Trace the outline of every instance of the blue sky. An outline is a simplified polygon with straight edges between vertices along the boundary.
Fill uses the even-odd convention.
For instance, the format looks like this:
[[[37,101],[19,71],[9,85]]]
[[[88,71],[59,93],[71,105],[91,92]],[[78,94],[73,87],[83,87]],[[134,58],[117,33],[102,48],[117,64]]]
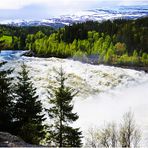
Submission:
[[[107,6],[110,7],[110,6],[129,5],[142,5],[147,4],[147,0],[0,0],[0,20],[9,19],[39,19],[51,17],[53,16],[57,16],[65,13],[68,11],[72,11],[74,12],[80,10],[94,9],[95,8]]]

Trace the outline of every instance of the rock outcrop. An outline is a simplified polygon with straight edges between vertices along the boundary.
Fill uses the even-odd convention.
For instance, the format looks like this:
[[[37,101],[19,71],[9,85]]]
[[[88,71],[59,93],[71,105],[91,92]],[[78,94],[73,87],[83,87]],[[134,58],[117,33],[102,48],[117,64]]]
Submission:
[[[9,133],[5,132],[0,132],[0,147],[36,147],[30,144],[28,144],[25,142],[20,138]]]

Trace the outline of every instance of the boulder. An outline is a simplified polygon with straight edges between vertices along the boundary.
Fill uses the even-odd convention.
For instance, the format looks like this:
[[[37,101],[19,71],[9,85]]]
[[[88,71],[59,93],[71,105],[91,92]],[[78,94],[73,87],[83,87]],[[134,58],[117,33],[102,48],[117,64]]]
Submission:
[[[5,132],[0,132],[0,147],[35,147],[33,145],[29,144],[28,144],[25,142],[20,138],[9,133]]]

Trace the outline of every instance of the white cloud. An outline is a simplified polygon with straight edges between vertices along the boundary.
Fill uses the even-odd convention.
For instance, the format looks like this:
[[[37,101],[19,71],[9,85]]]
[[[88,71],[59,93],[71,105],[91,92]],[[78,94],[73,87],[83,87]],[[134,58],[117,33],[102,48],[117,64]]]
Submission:
[[[63,8],[73,7],[71,8],[76,7],[83,7],[87,5],[90,5],[94,3],[99,3],[99,1],[97,0],[1,0],[0,5],[0,9],[20,9],[26,6],[33,4],[40,4],[45,5],[49,7],[56,8],[65,7]]]
[[[136,4],[134,3],[138,1],[136,0],[0,0],[1,1],[0,4],[0,9],[20,9],[26,6],[32,5],[34,4],[45,5],[49,7],[50,8],[60,9],[63,8],[63,9],[67,8],[71,9],[76,8],[87,8],[93,6],[97,6],[97,4],[100,5],[98,4],[103,4],[103,2],[107,2],[115,4]],[[139,1],[140,3],[140,0]]]
[[[134,5],[141,4],[145,4],[146,0],[122,0],[120,1],[119,1],[118,5]]]
[[[1,0],[0,5],[0,9],[20,9],[28,5],[30,5],[34,3],[38,3],[42,1],[40,0]]]
[[[7,10],[7,9],[14,10],[20,9],[30,5],[39,5],[43,6],[41,5],[54,9],[66,9],[70,8],[68,9],[79,8],[83,8],[87,7],[86,8],[90,6],[95,3],[95,4],[98,3],[98,0],[0,0],[1,1],[0,4],[0,9]]]

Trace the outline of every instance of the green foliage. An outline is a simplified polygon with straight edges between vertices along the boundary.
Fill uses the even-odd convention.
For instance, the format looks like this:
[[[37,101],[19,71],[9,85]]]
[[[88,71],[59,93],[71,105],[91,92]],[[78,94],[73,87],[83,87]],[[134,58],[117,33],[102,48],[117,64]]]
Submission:
[[[0,37],[0,40],[4,40],[6,43],[7,44],[11,44],[12,42],[12,37],[10,36],[2,35],[4,36]]]
[[[27,37],[28,35],[37,34],[37,36],[40,38],[44,36],[42,35],[48,35],[48,36],[52,33],[56,31],[53,28],[44,26],[36,26],[22,27],[18,27],[6,25],[0,25],[0,38],[5,41],[5,42],[4,46],[5,45],[3,49],[10,49],[19,50],[17,49],[21,50],[30,49],[27,44],[26,44],[28,40]],[[39,32],[38,34],[36,33]],[[40,33],[42,34],[39,34]]]
[[[43,126],[40,125],[39,127],[39,123],[34,122],[30,121],[32,122],[24,123],[24,124],[21,128],[19,132],[19,135],[22,139],[23,137],[23,140],[29,143],[35,144],[39,144],[40,141],[43,140],[45,134],[47,134],[43,131],[43,129],[44,131]]]
[[[45,37],[45,35],[42,31],[38,31],[35,36],[35,39],[40,39],[44,37]]]
[[[63,36],[63,31],[65,30],[59,30],[59,32],[55,33],[54,33],[48,37],[46,36],[36,39],[37,37],[36,36],[38,33],[34,35],[28,35],[27,39],[28,39],[27,46],[31,49],[39,56],[51,57],[52,56],[64,58],[67,57],[74,57],[74,59],[84,60],[84,56],[91,55],[99,55],[99,63],[117,64],[132,65],[138,65],[143,64],[141,65],[147,64],[146,59],[144,63],[140,60],[143,59],[138,54],[138,50],[133,50],[133,52],[128,53],[128,51],[125,43],[119,42],[116,41],[116,36],[114,35],[113,37],[109,35],[107,35],[103,33],[99,33],[95,31],[88,31],[87,36],[87,38],[82,40],[78,39],[74,39],[72,43],[67,43],[63,41],[62,42],[61,36]],[[28,38],[32,38],[32,41],[28,41],[30,40]],[[33,43],[31,42],[34,41]]]
[[[12,47],[11,48],[12,44],[12,37],[10,36],[3,35],[0,37],[0,41],[3,42],[3,48],[1,49],[11,49]]]
[[[143,21],[143,23],[147,21],[147,18],[141,18],[133,21],[129,20],[122,20],[106,21],[101,23],[95,22],[87,22],[79,24],[74,24],[71,26],[65,26],[65,28],[59,29],[57,33],[54,33],[48,37],[46,36],[39,39],[34,39],[36,38],[36,34],[31,37],[35,40],[28,42],[27,40],[27,48],[32,50],[39,56],[51,57],[52,56],[64,58],[67,57],[73,57],[82,61],[84,56],[93,55],[99,55],[99,63],[117,64],[132,65],[147,65],[147,61],[144,56],[142,59],[143,50],[147,52],[146,47],[147,47],[143,40],[145,40],[145,32],[147,32],[145,24],[140,26],[139,21]],[[142,30],[146,30],[143,32],[138,32]],[[140,46],[139,46],[138,42],[141,42]],[[137,47],[134,50],[133,47]]]
[[[114,51],[112,46],[110,46],[109,49],[108,48],[106,55],[105,53],[104,61],[107,63],[109,63],[113,62],[114,55]]]
[[[28,75],[29,71],[27,69],[26,65],[23,64],[22,66],[22,70],[23,71],[19,72],[19,76],[17,77],[18,81],[16,85],[16,99],[17,97],[15,108],[15,116],[16,134],[20,136],[29,143],[38,144],[40,141],[44,136],[44,130],[43,132],[44,126],[42,125],[42,121],[44,121],[44,115],[41,115],[42,111],[42,106],[41,101],[38,100],[38,96],[36,94],[36,89],[31,81],[31,79]],[[31,133],[30,135],[28,134]]]
[[[148,43],[148,39],[147,37],[148,31],[147,27],[148,17],[140,18],[136,20],[125,20],[119,19],[111,21],[107,20],[100,23],[91,21],[80,23],[75,24],[61,28],[55,31],[50,27],[41,26],[39,27],[20,27],[8,26],[0,25],[0,35],[6,38],[7,43],[3,42],[1,49],[23,49],[32,50],[37,56],[46,57],[58,57],[62,58],[82,56],[99,55],[99,63],[117,64],[122,63],[126,64],[135,65],[147,65],[147,60],[144,55],[142,58],[143,53],[148,54],[148,49],[147,51]],[[124,57],[126,53],[129,57]],[[135,55],[136,51],[138,55]],[[84,59],[83,58],[78,59]]]
[[[71,102],[73,98],[76,94],[75,91],[68,87],[66,87],[64,83],[65,83],[66,78],[62,68],[61,68],[60,72],[57,72],[58,76],[56,79],[59,85],[59,87],[58,88],[54,90],[54,95],[55,97],[49,99],[49,103],[50,103],[52,107],[48,110],[49,117],[55,122],[51,125],[52,129],[52,132],[50,129],[50,137],[49,137],[51,142],[54,143],[55,146],[64,147],[79,147],[82,145],[81,140],[81,132],[76,128],[72,128],[70,125],[70,124],[78,119],[78,115],[77,114],[72,112],[73,108],[73,106]]]
[[[2,41],[4,40],[0,41],[0,51],[3,50],[3,49],[5,45],[4,46],[4,41]]]
[[[13,118],[13,113],[14,101],[12,85],[12,78],[9,76],[12,72],[12,70],[4,70],[2,67],[5,63],[0,63],[0,69],[1,67],[0,71],[0,131],[4,131],[11,132],[12,128]]]
[[[141,62],[139,57],[137,51],[134,51],[132,56],[130,56],[126,53],[127,54],[124,54],[117,59],[117,63],[119,64],[126,65],[140,65]]]
[[[73,24],[72,26],[65,26],[61,36],[63,41],[68,43],[72,43],[74,39],[79,40],[83,40],[91,37],[91,39],[95,38],[95,35],[91,35],[94,33],[88,31],[95,31],[100,34],[108,35],[114,38],[114,42],[118,42],[125,43],[128,53],[133,53],[134,48],[135,49],[140,50],[142,49],[144,52],[148,52],[147,50],[148,44],[148,39],[147,37],[148,31],[147,27],[148,17],[144,17],[146,18],[140,18],[136,20],[127,20],[119,19],[111,21],[109,20],[100,23],[96,22],[90,21],[82,23]]]
[[[144,53],[143,52],[141,59],[141,60],[144,65],[148,65],[148,54]]]

